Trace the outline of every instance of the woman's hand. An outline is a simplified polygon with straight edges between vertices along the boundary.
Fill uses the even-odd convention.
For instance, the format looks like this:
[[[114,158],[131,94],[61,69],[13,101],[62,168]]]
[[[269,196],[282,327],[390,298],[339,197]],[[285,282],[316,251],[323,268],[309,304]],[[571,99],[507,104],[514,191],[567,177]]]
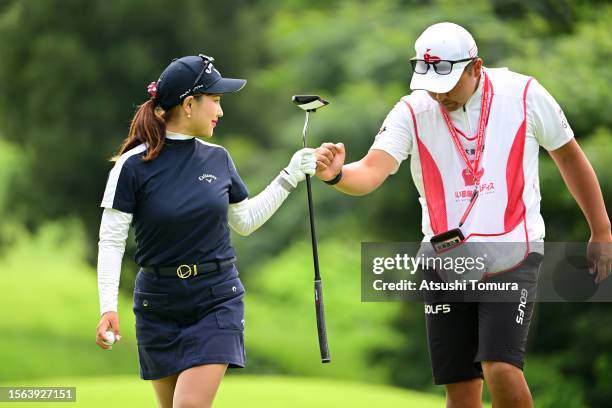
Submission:
[[[304,148],[297,151],[292,157],[288,165],[281,173],[281,175],[291,186],[296,187],[298,183],[304,180],[306,174],[313,175],[316,169],[316,165],[315,150],[311,148]]]
[[[105,333],[108,331],[112,331],[115,336],[115,341],[119,341],[121,339],[119,327],[119,320],[118,313],[114,311],[110,311],[103,314],[97,327],[96,338],[96,343],[100,347],[104,349],[109,349],[112,347],[104,343],[105,337]]]

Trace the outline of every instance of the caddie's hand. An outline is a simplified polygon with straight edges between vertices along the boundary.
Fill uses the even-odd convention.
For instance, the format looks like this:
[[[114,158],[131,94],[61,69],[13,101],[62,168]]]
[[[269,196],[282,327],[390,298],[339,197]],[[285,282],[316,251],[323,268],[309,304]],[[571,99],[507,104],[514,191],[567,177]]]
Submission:
[[[290,184],[294,187],[296,187],[298,183],[304,180],[306,174],[313,175],[315,172],[316,167],[315,150],[311,148],[304,148],[294,153],[287,167],[281,172],[281,176]]]
[[[345,148],[343,143],[323,143],[316,151],[317,169],[316,174],[318,178],[324,181],[332,180],[341,170],[344,164],[345,158]]]
[[[602,240],[592,237],[589,241],[587,248],[587,260],[590,273],[595,276],[595,283],[599,284],[605,280],[610,274],[612,270],[612,236]]]
[[[110,311],[103,314],[97,327],[96,336],[96,344],[103,349],[108,349],[112,347],[103,343],[103,342],[106,331],[112,331],[115,336],[115,341],[119,341],[121,338],[120,334],[119,321],[118,313],[114,311]]]

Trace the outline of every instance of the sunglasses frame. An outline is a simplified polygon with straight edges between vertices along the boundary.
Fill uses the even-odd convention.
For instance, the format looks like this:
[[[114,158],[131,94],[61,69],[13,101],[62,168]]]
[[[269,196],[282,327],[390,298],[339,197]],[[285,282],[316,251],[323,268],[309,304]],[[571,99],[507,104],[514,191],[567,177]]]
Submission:
[[[410,60],[413,72],[419,75],[424,75],[428,72],[430,67],[432,67],[436,74],[441,75],[449,75],[453,70],[453,66],[458,63],[469,61],[473,61],[479,57],[471,57],[466,59],[456,60],[440,60],[433,62],[427,62],[422,59],[413,58]],[[447,62],[451,64],[449,72],[443,73],[439,73],[437,68],[437,64],[441,62]],[[426,64],[427,68],[424,73],[420,73],[416,72],[415,67],[418,62],[422,62]]]
[[[204,61],[204,65],[202,69],[194,81],[191,87],[187,92],[182,95],[181,100],[188,96],[193,95],[194,90],[205,72],[211,67],[215,59],[211,57],[201,53],[197,55]],[[212,71],[208,71],[209,74]]]

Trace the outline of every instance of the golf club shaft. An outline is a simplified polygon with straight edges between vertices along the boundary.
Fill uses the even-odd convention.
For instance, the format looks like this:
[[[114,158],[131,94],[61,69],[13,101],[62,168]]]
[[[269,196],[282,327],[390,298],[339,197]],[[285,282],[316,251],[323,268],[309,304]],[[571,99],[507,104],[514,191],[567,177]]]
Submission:
[[[315,274],[315,280],[320,280],[320,276],[318,256],[318,247],[317,243],[314,219],[314,215],[311,182],[310,175],[306,174],[306,181],[308,200],[308,204],[310,225],[312,246],[313,254],[313,258]],[[307,147],[306,138],[306,132],[309,120],[309,116],[310,112],[306,110],[305,115],[306,113],[305,121],[303,129],[303,147],[306,148]]]
[[[314,277],[316,281],[321,279],[320,274],[319,268],[318,251],[318,247],[315,228],[313,206],[312,197],[311,182],[310,175],[306,175],[306,180],[308,200],[309,213],[311,236],[312,248],[313,252],[314,272]]]
[[[327,363],[331,361],[327,338],[324,311],[324,306],[322,294],[322,285],[319,268],[318,249],[314,219],[314,215],[311,182],[310,175],[306,175],[306,179],[311,236],[314,267],[314,280],[316,317],[321,359],[322,363]],[[303,147],[306,147],[306,133],[308,122],[310,112],[306,111],[306,117],[303,132]]]
[[[306,111],[305,114],[305,121],[302,134],[303,138],[303,147],[305,148],[307,147],[306,138],[306,131],[308,126],[309,120],[310,111]]]

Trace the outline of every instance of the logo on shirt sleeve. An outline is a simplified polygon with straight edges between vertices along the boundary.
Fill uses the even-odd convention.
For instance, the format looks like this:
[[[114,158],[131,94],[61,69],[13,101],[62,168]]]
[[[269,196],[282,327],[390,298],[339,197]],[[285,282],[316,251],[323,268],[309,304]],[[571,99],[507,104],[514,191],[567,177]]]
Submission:
[[[567,129],[568,127],[568,123],[564,113],[562,109],[560,108],[558,112],[559,115],[561,120],[561,123],[564,129]]]
[[[216,181],[217,177],[214,175],[205,173],[197,178],[201,181],[205,181],[209,183],[211,183],[214,181]]]

